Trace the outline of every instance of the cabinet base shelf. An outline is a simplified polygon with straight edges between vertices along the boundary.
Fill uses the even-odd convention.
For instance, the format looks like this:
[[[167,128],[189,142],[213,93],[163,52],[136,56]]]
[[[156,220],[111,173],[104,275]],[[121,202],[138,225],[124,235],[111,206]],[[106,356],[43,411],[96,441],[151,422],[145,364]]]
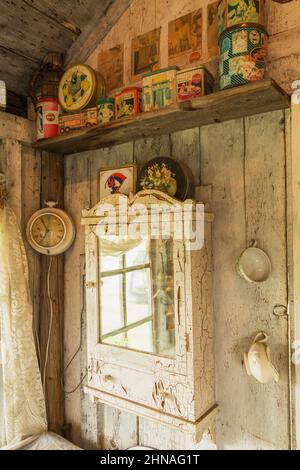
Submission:
[[[214,405],[195,422],[189,421],[183,418],[177,417],[152,408],[120,397],[91,387],[84,387],[84,392],[89,395],[92,401],[96,403],[102,403],[106,405],[112,406],[122,411],[129,412],[156,422],[174,429],[188,434],[192,436],[195,443],[199,442],[202,438],[204,431],[208,429],[212,432],[214,431],[216,417],[218,410],[218,404]]]

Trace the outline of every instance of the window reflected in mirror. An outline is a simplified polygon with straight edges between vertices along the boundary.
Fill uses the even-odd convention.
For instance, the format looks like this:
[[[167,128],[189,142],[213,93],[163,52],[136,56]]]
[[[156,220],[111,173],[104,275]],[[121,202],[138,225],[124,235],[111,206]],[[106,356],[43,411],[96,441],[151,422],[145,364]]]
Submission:
[[[100,257],[99,268],[100,290],[100,342],[124,348],[146,352],[169,357],[175,355],[175,323],[174,300],[173,253],[173,240],[135,239],[108,236],[99,238],[99,251]]]

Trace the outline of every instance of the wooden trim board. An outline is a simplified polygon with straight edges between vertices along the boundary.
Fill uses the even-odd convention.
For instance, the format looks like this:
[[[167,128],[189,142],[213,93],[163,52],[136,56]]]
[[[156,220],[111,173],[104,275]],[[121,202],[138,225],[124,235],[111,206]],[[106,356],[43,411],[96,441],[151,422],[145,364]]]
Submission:
[[[169,133],[190,128],[236,119],[242,117],[290,107],[290,97],[270,79],[261,81],[240,87],[220,91],[182,104],[177,103],[171,106],[156,112],[143,113],[131,119],[115,121],[110,124],[97,126],[93,128],[45,140],[41,140],[33,144],[34,148],[64,154],[69,154],[111,146],[122,143]]]
[[[36,127],[35,122],[30,121],[27,119],[17,116],[11,114],[7,112],[0,111],[0,139],[12,139],[17,140],[24,143],[31,144],[35,139],[36,131]]]

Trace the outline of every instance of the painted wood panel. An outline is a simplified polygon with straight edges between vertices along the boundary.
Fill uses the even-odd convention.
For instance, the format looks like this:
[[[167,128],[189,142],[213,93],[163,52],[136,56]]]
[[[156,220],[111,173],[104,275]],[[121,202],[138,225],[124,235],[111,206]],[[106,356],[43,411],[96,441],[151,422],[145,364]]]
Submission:
[[[217,398],[220,408],[217,439],[219,448],[288,448],[287,351],[287,333],[285,319],[278,320],[272,314],[273,306],[278,303],[286,304],[286,265],[284,155],[284,131],[281,111],[228,123],[217,127],[211,126],[201,129],[201,163],[202,183],[213,185],[212,210],[215,216],[214,229],[214,261],[215,265],[214,280],[214,303],[216,322]],[[249,347],[254,336],[261,329],[270,333],[274,361],[281,373],[280,385],[270,384],[264,386],[247,376],[242,361],[242,355]],[[235,266],[240,254],[253,237],[257,239],[260,246],[268,252],[271,257],[273,269],[270,279],[262,285],[251,285],[238,277]],[[275,427],[270,421],[274,422],[275,415],[278,423]],[[232,406],[233,397],[237,397]]]

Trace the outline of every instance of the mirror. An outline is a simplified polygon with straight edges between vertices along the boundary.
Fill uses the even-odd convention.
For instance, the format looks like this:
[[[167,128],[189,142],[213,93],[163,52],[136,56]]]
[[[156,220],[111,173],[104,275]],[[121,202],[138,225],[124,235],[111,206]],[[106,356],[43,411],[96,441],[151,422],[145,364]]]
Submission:
[[[102,236],[99,240],[100,318],[100,343],[170,357],[175,355],[175,324],[174,301],[173,252],[173,239],[161,240],[146,238],[132,239],[114,236]]]

